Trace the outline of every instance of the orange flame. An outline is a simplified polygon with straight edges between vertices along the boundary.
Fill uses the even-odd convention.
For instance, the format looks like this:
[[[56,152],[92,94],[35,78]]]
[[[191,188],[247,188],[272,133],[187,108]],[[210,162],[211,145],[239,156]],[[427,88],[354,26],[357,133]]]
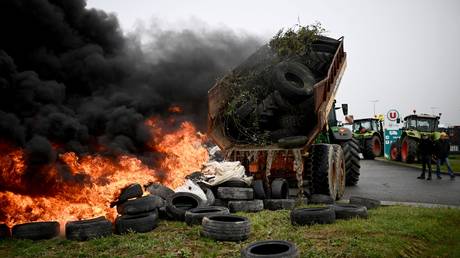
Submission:
[[[68,182],[59,175],[56,165],[51,166],[45,175],[57,185],[56,189],[51,196],[39,196],[28,194],[24,186],[23,179],[24,174],[27,169],[24,150],[10,147],[12,145],[0,144],[0,184],[14,190],[0,190],[0,224],[5,223],[10,226],[24,222],[56,220],[61,222],[61,227],[66,221],[90,218],[100,216],[105,216],[112,220],[116,217],[116,209],[108,207],[122,188],[132,183],[138,183],[144,185],[150,182],[159,182],[174,189],[184,183],[185,176],[190,173],[199,170],[209,157],[207,151],[202,144],[206,137],[197,132],[194,126],[189,122],[183,122],[177,129],[166,132],[160,125],[167,125],[162,120],[150,118],[146,121],[146,125],[151,129],[154,141],[149,144],[153,151],[161,153],[162,158],[155,168],[150,168],[134,155],[124,155],[114,158],[105,157],[100,155],[86,155],[80,157],[72,152],[63,153],[59,155],[59,162],[66,164],[72,176],[81,179],[81,182]],[[159,174],[160,170],[165,174]]]

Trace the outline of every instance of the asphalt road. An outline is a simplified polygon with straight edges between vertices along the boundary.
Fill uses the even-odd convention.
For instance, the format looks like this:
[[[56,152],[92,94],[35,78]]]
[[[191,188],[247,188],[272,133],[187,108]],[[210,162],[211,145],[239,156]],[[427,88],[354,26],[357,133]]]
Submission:
[[[431,181],[417,179],[422,170],[389,163],[383,161],[369,160],[361,160],[361,175],[357,186],[347,187],[343,199],[347,199],[351,196],[359,196],[373,198],[383,201],[406,202],[428,203],[460,206],[460,177],[457,175],[456,180],[451,181],[448,175],[443,175],[441,180],[436,179],[435,173]]]

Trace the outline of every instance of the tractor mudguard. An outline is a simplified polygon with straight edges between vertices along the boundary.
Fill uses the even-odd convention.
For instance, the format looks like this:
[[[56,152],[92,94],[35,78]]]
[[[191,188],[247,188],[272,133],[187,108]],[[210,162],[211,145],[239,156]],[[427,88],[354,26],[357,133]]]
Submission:
[[[347,128],[343,127],[339,127],[341,128],[335,128],[331,130],[331,134],[334,140],[333,142],[340,141],[350,140],[353,136],[353,134],[351,130]]]

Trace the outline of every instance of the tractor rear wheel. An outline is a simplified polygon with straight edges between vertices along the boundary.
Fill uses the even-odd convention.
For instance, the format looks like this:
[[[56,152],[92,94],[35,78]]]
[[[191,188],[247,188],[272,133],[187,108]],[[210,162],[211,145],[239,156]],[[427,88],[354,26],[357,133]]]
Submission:
[[[390,159],[393,161],[400,161],[401,159],[401,155],[398,144],[399,143],[395,142],[391,144],[390,153]]]
[[[313,148],[309,157],[311,162],[313,189],[313,194],[323,194],[328,195],[332,198],[335,199],[337,195],[337,172],[335,168],[334,157],[334,150],[333,145],[329,144],[316,144],[311,147]]]
[[[409,163],[413,163],[415,160],[417,156],[417,142],[413,139],[412,139],[407,136],[403,139],[401,146],[401,158],[402,162]]]
[[[356,139],[353,138],[351,139],[340,143],[343,151],[345,161],[345,165],[346,185],[349,186],[353,186],[357,184],[359,180],[360,172],[360,159],[359,155],[360,149],[359,145]]]
[[[365,159],[373,159],[376,157],[381,155],[382,150],[382,146],[380,138],[376,135],[374,135],[369,139],[365,141],[363,153]]]

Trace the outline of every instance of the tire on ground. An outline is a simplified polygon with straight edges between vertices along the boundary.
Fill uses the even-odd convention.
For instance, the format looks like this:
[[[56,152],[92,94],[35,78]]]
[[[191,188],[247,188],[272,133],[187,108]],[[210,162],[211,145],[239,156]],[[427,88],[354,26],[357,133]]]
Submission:
[[[228,207],[232,213],[237,212],[258,212],[263,210],[264,208],[263,200],[251,200],[247,201],[229,201],[228,203]]]
[[[333,146],[329,144],[313,144],[311,153],[308,158],[311,159],[312,178],[313,186],[313,194],[323,194],[328,195],[335,200],[337,193],[336,174],[334,174],[335,170],[334,165],[334,153]]]
[[[225,207],[214,206],[210,206],[208,207],[204,207],[194,208],[187,211],[186,210],[185,217],[185,221],[187,225],[201,225],[202,223],[202,218],[217,215],[229,215],[230,213],[229,209]]]
[[[329,224],[335,222],[335,213],[333,207],[324,207],[322,208],[305,208],[295,209],[291,211],[290,216],[291,221],[292,225],[302,225],[325,224]]]
[[[264,208],[270,210],[281,210],[285,209],[286,210],[290,210],[294,208],[296,204],[296,200],[294,199],[265,199],[264,202]]]
[[[286,180],[286,179],[281,178],[277,178],[273,180],[271,186],[271,199],[287,199],[289,196],[289,186],[287,181]]]
[[[316,204],[333,204],[335,200],[328,195],[318,194],[314,194],[310,196],[309,203]]]
[[[252,188],[231,187],[219,187],[217,190],[217,196],[219,199],[234,200],[250,200],[254,199],[254,192]]]
[[[73,221],[67,222],[65,226],[65,230],[66,238],[70,240],[85,241],[91,239],[108,236],[112,234],[112,223],[104,217],[102,216],[97,218],[87,220]]]
[[[1,239],[10,238],[11,236],[11,231],[9,227],[5,224],[0,224],[0,241]]]
[[[343,219],[362,218],[367,218],[368,216],[367,208],[364,206],[349,204],[335,204],[331,206],[335,212],[336,219]]]
[[[249,237],[251,224],[248,218],[240,216],[230,215],[218,215],[216,216],[204,217],[202,221],[202,229],[201,233],[203,236],[211,238],[220,241],[241,241],[245,240]]]
[[[118,217],[115,221],[115,226],[117,234],[123,234],[127,233],[131,231],[139,233],[143,233],[152,231],[153,229],[157,227],[158,223],[158,210],[151,211],[153,212],[134,215],[123,215]]]
[[[188,210],[199,207],[206,206],[204,202],[201,198],[194,194],[186,192],[178,192],[168,198],[166,208],[168,215],[173,219],[183,221],[185,220],[185,212]]]
[[[25,239],[36,240],[49,239],[53,238],[59,235],[60,229],[59,223],[54,221],[49,222],[36,222],[20,224],[13,226],[12,231],[12,238]]]
[[[241,250],[241,257],[246,258],[257,258],[261,257],[280,258],[296,258],[300,256],[299,252],[296,246],[292,243],[287,241],[281,240],[266,240],[264,241],[259,241],[249,244],[248,246]]]
[[[345,162],[346,182],[346,186],[353,186],[357,184],[359,180],[360,172],[360,159],[359,155],[360,149],[358,142],[356,139],[353,138],[351,139],[340,143],[344,154]]]
[[[162,198],[158,196],[152,195],[148,195],[143,197],[135,199],[129,200],[117,206],[117,212],[122,215],[130,215],[149,212],[161,207],[164,206],[164,202]]]
[[[364,206],[368,209],[371,209],[379,207],[381,205],[381,201],[379,200],[368,198],[361,197],[355,196],[351,196],[349,200],[349,203],[352,204]]]

